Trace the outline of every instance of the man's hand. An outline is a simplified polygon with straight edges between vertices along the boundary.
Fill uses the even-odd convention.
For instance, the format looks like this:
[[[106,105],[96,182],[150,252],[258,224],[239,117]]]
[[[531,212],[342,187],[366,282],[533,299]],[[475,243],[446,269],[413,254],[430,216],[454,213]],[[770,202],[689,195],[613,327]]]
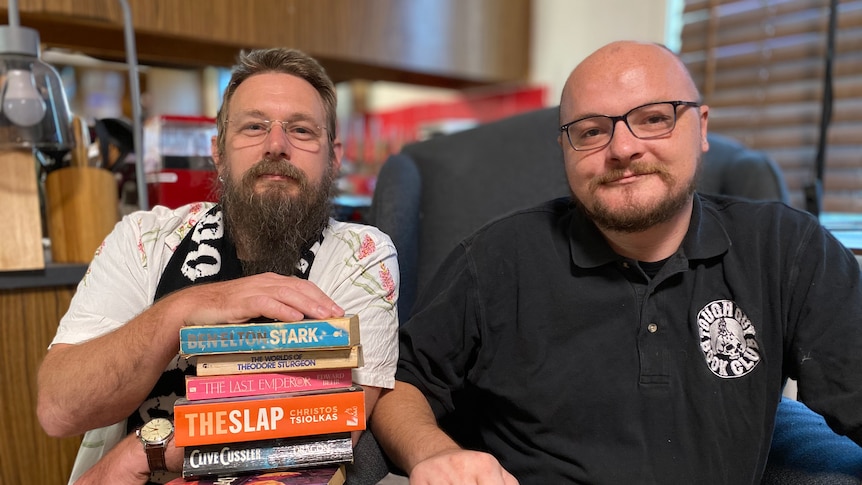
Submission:
[[[417,464],[410,472],[410,485],[518,485],[517,479],[503,468],[499,462],[490,454],[481,452],[459,449],[457,450],[448,450],[433,456]]]
[[[75,485],[143,485],[149,480],[149,467],[140,441],[133,433],[122,440],[85,473],[75,481]]]
[[[180,305],[183,322],[188,325],[200,325],[226,323],[240,323],[256,317],[264,317],[284,321],[293,321],[305,318],[321,318],[342,317],[345,311],[314,284],[301,278],[284,276],[273,273],[265,273],[223,282],[194,286],[178,291],[162,300],[167,304]]]
[[[372,431],[389,458],[398,466],[409,473],[411,485],[518,485],[517,479],[502,467],[498,460],[488,453],[464,450],[438,426],[434,413],[424,395],[414,385],[397,380],[394,388],[380,393],[370,425]]]
[[[144,485],[149,479],[149,467],[141,440],[133,433],[121,441],[90,469],[75,481],[75,485]],[[176,447],[173,440],[170,440],[165,451],[166,457],[166,463],[169,470],[178,472],[182,470],[183,460],[183,448]]]

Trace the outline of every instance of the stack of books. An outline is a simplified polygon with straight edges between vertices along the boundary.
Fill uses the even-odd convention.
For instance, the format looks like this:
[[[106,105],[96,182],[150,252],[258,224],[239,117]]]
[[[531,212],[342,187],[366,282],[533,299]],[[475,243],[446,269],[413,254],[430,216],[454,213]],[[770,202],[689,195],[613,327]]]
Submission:
[[[333,319],[192,326],[180,330],[180,352],[196,367],[197,375],[186,377],[186,396],[175,402],[175,444],[185,448],[183,475],[176,483],[227,484],[252,483],[265,477],[270,483],[309,484],[336,484],[344,481],[344,464],[354,460],[350,432],[365,429],[364,391],[352,384],[351,369],[362,365],[358,315]]]

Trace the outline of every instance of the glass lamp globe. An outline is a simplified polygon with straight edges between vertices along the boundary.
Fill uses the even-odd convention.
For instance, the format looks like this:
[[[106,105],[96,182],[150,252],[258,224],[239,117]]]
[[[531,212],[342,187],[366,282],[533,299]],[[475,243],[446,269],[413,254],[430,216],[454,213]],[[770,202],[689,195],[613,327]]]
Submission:
[[[67,150],[73,146],[73,138],[71,134],[71,117],[65,93],[58,72],[39,58],[39,36],[37,31],[23,26],[0,26],[0,149],[21,148],[34,148],[51,152]]]

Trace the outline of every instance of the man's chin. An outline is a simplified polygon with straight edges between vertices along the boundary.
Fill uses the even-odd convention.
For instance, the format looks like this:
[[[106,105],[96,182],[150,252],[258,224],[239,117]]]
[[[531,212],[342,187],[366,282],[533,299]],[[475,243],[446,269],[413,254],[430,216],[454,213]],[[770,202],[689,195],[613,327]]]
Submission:
[[[600,227],[608,230],[631,233],[644,231],[656,225],[669,221],[685,209],[687,197],[683,195],[678,197],[661,199],[654,198],[628,199],[624,201],[620,200],[599,200],[587,211],[591,219]]]
[[[300,194],[300,185],[294,179],[288,178],[270,178],[268,179],[259,179],[255,182],[254,189],[255,194],[260,195],[269,194],[282,194],[294,197]]]

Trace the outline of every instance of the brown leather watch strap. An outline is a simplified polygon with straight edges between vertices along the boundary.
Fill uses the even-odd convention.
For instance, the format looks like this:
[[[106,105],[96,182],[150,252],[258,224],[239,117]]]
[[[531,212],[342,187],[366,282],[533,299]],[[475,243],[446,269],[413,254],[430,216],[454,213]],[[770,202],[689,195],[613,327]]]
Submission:
[[[145,446],[145,451],[149,467],[151,472],[167,470],[165,456],[165,445],[161,445],[157,446]]]

